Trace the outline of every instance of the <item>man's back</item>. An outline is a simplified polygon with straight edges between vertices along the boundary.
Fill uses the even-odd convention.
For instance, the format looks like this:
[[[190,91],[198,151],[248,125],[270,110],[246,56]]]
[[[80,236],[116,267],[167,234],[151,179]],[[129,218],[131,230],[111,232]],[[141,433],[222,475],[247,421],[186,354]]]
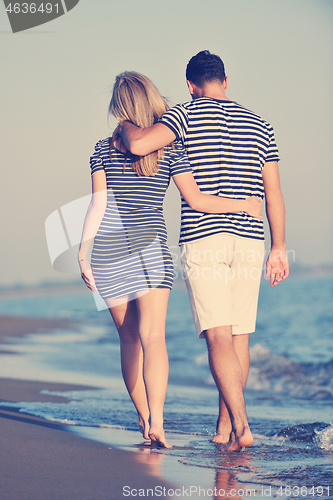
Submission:
[[[174,107],[163,116],[160,122],[168,126],[185,145],[196,181],[201,191],[220,196],[234,198],[244,198],[251,196],[265,197],[261,172],[265,162],[279,160],[272,127],[257,115],[232,101],[213,99],[209,97],[203,97]],[[193,211],[182,199],[182,222],[180,243],[219,233],[226,233],[256,239],[264,239],[263,222],[244,213],[234,214],[204,214]]]

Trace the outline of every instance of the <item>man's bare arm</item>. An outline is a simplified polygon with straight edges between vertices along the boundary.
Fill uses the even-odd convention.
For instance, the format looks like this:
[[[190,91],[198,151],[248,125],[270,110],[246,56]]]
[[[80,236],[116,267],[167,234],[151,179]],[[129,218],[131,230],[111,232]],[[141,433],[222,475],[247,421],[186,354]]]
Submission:
[[[211,195],[201,192],[194,178],[192,173],[184,173],[173,176],[174,181],[181,194],[189,206],[194,210],[206,213],[230,213],[245,212],[254,217],[262,220],[261,200],[258,197],[252,196],[245,199],[234,199]]]
[[[284,279],[289,275],[289,266],[285,248],[285,210],[283,196],[281,190],[277,161],[266,163],[263,169],[262,174],[265,192],[266,202],[266,212],[270,228],[271,238],[271,250],[266,263],[266,277],[270,277],[271,286],[274,286]]]
[[[143,156],[162,148],[176,139],[175,134],[165,125],[161,123],[157,123],[151,127],[143,129],[135,126],[130,122],[126,121],[120,123],[119,126],[118,131],[126,147],[131,153],[139,156]]]

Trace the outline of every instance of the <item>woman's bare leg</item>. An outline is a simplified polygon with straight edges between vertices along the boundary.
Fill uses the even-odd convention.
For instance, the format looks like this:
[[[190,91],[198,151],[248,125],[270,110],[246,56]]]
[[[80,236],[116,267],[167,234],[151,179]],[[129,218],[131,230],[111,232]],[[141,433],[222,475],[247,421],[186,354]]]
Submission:
[[[127,389],[138,413],[139,419],[139,424],[142,430],[143,437],[149,440],[149,409],[147,399],[146,390],[143,378],[143,353],[138,328],[139,319],[137,305],[135,300],[131,300],[114,306],[114,301],[107,301],[111,315],[117,328],[120,340],[121,364],[123,378]]]
[[[148,293],[141,296],[136,299],[139,316],[139,333],[143,350],[143,375],[150,414],[150,427],[149,434],[150,438],[158,444],[166,447],[170,447],[165,438],[163,426],[163,410],[167,386],[169,366],[165,340],[165,325],[168,301],[170,289],[153,289]]]

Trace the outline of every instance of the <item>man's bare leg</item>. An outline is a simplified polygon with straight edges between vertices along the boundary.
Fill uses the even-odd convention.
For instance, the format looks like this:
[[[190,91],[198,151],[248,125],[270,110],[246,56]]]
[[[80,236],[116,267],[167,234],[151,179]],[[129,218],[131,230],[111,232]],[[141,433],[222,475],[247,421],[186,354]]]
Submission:
[[[208,349],[209,363],[212,375],[219,391],[220,396],[223,400],[229,413],[232,428],[229,441],[226,447],[226,451],[235,451],[243,447],[250,446],[253,442],[253,438],[248,424],[243,393],[243,375],[241,365],[233,344],[232,327],[230,326],[222,326],[206,330],[205,335]]]
[[[232,337],[233,345],[242,369],[243,391],[245,387],[249,371],[250,362],[249,351],[249,334],[244,334],[242,335],[233,335]],[[216,434],[213,438],[212,441],[216,443],[220,443],[224,444],[228,443],[232,427],[229,413],[222,397],[219,394],[219,415],[216,428]]]

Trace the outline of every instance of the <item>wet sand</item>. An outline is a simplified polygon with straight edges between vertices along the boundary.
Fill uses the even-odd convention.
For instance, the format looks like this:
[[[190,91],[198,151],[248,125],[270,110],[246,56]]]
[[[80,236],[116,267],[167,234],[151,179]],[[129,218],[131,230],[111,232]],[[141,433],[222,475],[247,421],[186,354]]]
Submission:
[[[0,343],[6,343],[6,337],[19,337],[23,335],[48,331],[55,329],[69,328],[75,328],[76,324],[72,321],[67,319],[52,319],[44,318],[22,317],[0,315]]]
[[[123,487],[128,486],[137,490],[145,490],[158,486],[167,488],[172,485],[155,474],[153,467],[142,459],[142,455],[117,449],[105,444],[82,438],[71,432],[69,426],[58,423],[53,423],[38,417],[21,413],[17,409],[10,406],[10,402],[41,401],[52,401],[68,402],[68,399],[50,395],[40,394],[40,390],[59,391],[82,390],[87,387],[65,384],[1,378],[0,383],[0,402],[9,404],[0,407],[0,422],[1,426],[0,439],[0,500],[86,500],[119,499],[124,498]],[[0,321],[0,342],[6,343],[6,337],[19,336],[29,333],[36,333],[57,328],[68,327],[68,321],[9,317],[1,316]]]

